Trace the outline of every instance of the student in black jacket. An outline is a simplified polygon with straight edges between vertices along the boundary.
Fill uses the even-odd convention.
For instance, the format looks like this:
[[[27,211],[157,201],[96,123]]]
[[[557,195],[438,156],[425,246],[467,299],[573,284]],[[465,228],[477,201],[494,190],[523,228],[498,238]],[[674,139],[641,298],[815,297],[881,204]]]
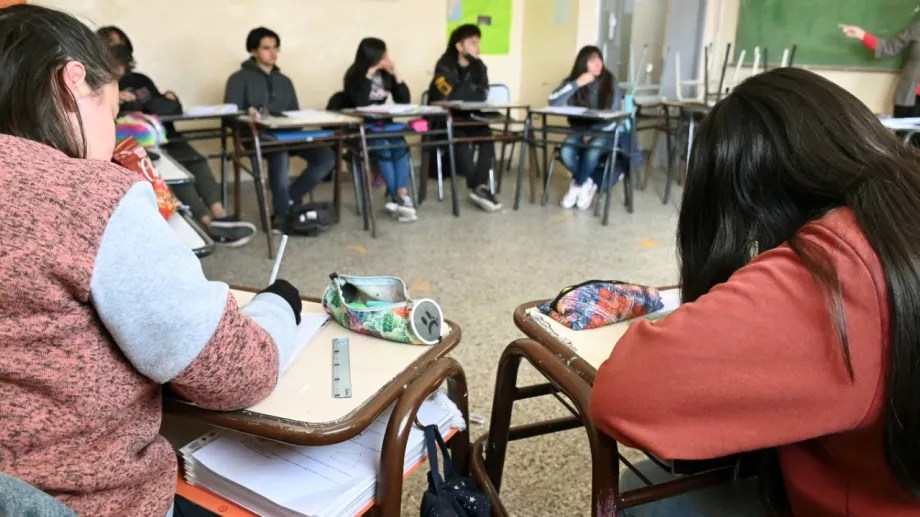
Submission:
[[[347,107],[360,107],[376,104],[383,104],[391,94],[395,103],[410,103],[410,93],[407,85],[388,53],[385,42],[377,38],[365,38],[359,43],[354,62],[347,71],[344,78],[344,93]],[[368,139],[372,155],[387,187],[388,201],[384,208],[401,222],[409,222],[417,219],[416,211],[408,190],[410,175],[410,157],[404,137],[381,138]],[[375,126],[370,126],[371,131],[375,131]],[[392,148],[378,149],[385,146]]]
[[[229,77],[226,85],[224,102],[236,104],[256,120],[265,115],[278,115],[285,111],[295,111],[300,109],[292,81],[280,71],[276,64],[280,47],[280,37],[275,32],[263,27],[251,30],[246,39],[246,49],[252,56],[241,64],[240,69]],[[268,171],[275,214],[275,224],[281,223],[293,205],[301,203],[304,196],[330,174],[336,162],[335,152],[329,147],[315,147],[291,152],[275,152],[264,155],[269,162]],[[289,154],[294,154],[306,160],[309,164],[291,185],[289,177]]]
[[[221,201],[220,189],[207,160],[176,132],[172,124],[165,124],[169,141],[163,147],[169,155],[184,166],[195,178],[195,182],[171,186],[172,190],[182,203],[188,206],[195,218],[200,221],[214,241],[219,244],[233,247],[245,245],[256,232],[255,225],[229,217]],[[177,96],[173,91],[160,92],[152,80],[145,75],[134,71],[133,45],[125,33],[117,27],[107,26],[98,29],[97,33],[109,47],[119,72],[119,92],[120,109],[122,113],[137,111],[155,115],[167,115],[182,114],[183,108]]]
[[[456,28],[450,36],[447,49],[438,61],[435,68],[434,77],[429,86],[429,101],[449,100],[482,102],[487,99],[489,83],[485,64],[479,59],[481,33],[477,25],[467,24]],[[472,147],[469,143],[456,144],[455,149],[456,163],[459,173],[466,176],[470,199],[485,211],[495,211],[501,209],[501,204],[489,188],[489,174],[494,156],[494,144],[490,142],[478,143],[479,148],[478,159],[474,165]],[[491,130],[487,124],[476,126],[457,127],[454,131],[455,138],[491,136]]]

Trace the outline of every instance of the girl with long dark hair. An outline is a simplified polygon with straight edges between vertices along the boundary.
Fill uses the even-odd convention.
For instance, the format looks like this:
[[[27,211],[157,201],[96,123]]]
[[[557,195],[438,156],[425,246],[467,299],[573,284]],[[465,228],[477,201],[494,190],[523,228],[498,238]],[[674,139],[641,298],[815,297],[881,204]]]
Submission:
[[[604,168],[601,162],[609,154],[614,141],[614,126],[608,122],[593,122],[585,118],[570,117],[569,122],[573,130],[572,134],[565,139],[561,152],[561,160],[572,173],[573,179],[561,202],[563,208],[577,207],[583,210],[589,207],[602,182]],[[575,106],[593,110],[618,109],[620,102],[613,74],[605,67],[600,49],[594,46],[585,46],[578,53],[570,73],[548,97],[551,106]],[[616,182],[630,153],[624,153],[623,160],[617,160],[620,164],[610,183]],[[607,137],[587,136],[587,131],[609,133]],[[621,137],[619,147],[625,149],[628,141]]]
[[[711,110],[694,139],[678,226],[682,306],[657,322],[641,321],[633,323],[598,371],[590,411],[600,428],[624,444],[640,447],[668,459],[702,459],[763,450],[767,469],[760,479],[772,512],[799,515],[917,515],[920,511],[920,266],[920,153],[899,143],[868,108],[836,84],[802,69],[782,68],[747,79]]]
[[[360,107],[377,104],[382,104],[392,95],[395,103],[410,103],[410,92],[395,64],[389,55],[385,42],[381,39],[369,37],[362,40],[357,49],[354,62],[347,71],[344,78],[344,93],[351,107]],[[410,155],[404,137],[377,137],[368,139],[372,156],[386,185],[388,200],[383,207],[401,222],[410,222],[417,219],[416,211],[408,190],[410,178]]]

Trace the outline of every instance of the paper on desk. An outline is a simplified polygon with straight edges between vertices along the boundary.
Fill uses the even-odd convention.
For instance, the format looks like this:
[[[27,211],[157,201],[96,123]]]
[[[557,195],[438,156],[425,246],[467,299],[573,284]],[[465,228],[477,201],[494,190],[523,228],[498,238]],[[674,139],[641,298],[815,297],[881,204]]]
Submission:
[[[184,115],[189,116],[201,116],[216,115],[236,113],[240,110],[236,104],[220,104],[216,105],[194,106],[184,109]]]
[[[229,431],[210,432],[182,448],[180,452],[185,464],[185,474],[189,483],[205,487],[259,514],[293,515],[326,516],[354,515],[373,499],[385,431],[392,411],[392,407],[382,414],[357,436],[347,441],[325,446],[294,446]],[[459,411],[443,392],[438,391],[427,399],[418,410],[418,420],[424,423],[437,425],[442,435],[447,435],[451,427],[464,428],[464,421]],[[413,426],[409,434],[403,465],[404,472],[420,461],[426,453],[423,432]]]
[[[356,108],[357,111],[361,112],[374,113],[395,114],[399,114],[416,112],[420,110],[420,106],[416,104],[381,104],[377,105],[369,105]]]
[[[906,118],[880,118],[880,122],[886,127],[893,130],[920,130],[920,117],[908,117]]]
[[[308,343],[316,336],[329,320],[329,315],[324,312],[313,312],[305,313],[301,312],[301,322],[298,326],[295,342],[296,344],[294,352],[290,357],[285,365],[283,365],[282,371],[286,370],[293,362]]]
[[[564,115],[578,115],[582,114],[586,111],[586,107],[572,106],[549,106],[539,110],[555,114]]]

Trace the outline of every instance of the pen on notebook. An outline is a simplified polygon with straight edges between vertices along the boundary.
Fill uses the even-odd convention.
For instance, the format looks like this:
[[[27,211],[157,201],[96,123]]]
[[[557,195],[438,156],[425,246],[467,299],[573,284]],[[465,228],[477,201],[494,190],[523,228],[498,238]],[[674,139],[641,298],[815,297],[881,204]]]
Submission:
[[[273,284],[276,280],[278,275],[288,239],[288,235],[284,234],[281,239],[276,255],[275,261],[273,266],[268,284],[269,285]]]

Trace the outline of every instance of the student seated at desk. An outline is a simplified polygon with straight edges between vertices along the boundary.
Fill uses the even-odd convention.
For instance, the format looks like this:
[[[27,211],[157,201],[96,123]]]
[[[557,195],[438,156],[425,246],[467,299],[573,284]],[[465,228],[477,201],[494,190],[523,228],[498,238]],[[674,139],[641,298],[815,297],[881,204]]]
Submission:
[[[664,459],[709,459],[762,449],[767,467],[760,477],[771,508],[800,516],[832,515],[903,516],[920,514],[920,373],[920,240],[916,232],[920,203],[920,153],[900,144],[861,101],[828,80],[802,69],[782,68],[748,78],[712,109],[695,136],[678,224],[682,306],[661,320],[633,322],[598,371],[591,398],[591,416],[599,428],[624,444],[647,450]],[[717,515],[718,497],[705,503],[692,494],[625,511],[638,516],[669,504],[673,515]],[[753,489],[746,502],[749,509],[758,508]]]
[[[178,463],[174,449],[159,433],[164,385],[174,393],[204,407],[228,410],[250,406],[270,394],[294,349],[300,306],[298,290],[282,280],[267,288],[244,307],[238,307],[225,283],[207,281],[195,256],[159,214],[151,185],[136,173],[112,163],[119,89],[106,46],[90,29],[68,14],[28,4],[0,9],[0,120],[0,360],[0,471],[53,496],[82,516],[172,516]]]
[[[478,27],[472,24],[458,26],[451,34],[447,48],[436,64],[433,79],[429,86],[429,101],[466,101],[483,102],[487,100],[489,84],[486,65],[479,59],[481,33]],[[491,190],[489,178],[494,156],[494,144],[490,142],[478,142],[478,160],[473,163],[473,146],[469,143],[457,143],[454,148],[457,172],[466,177],[470,199],[484,211],[496,211],[501,209],[502,205]],[[477,137],[489,137],[492,133],[487,122],[472,126],[458,126],[453,129],[454,138]],[[473,119],[455,116],[454,121],[469,122]]]
[[[376,104],[383,104],[391,94],[395,103],[409,103],[411,98],[409,89],[388,53],[385,42],[377,38],[366,38],[361,41],[357,50],[354,63],[348,69],[344,78],[344,93],[349,107],[361,107]],[[417,214],[408,190],[410,175],[410,154],[404,138],[400,137],[372,138],[367,141],[379,171],[387,187],[388,201],[384,208],[401,222],[409,222],[417,220]],[[390,149],[373,149],[381,146],[403,146]]]
[[[195,178],[195,182],[170,186],[173,191],[183,204],[187,205],[196,219],[200,221],[213,240],[218,244],[233,247],[245,245],[257,231],[253,224],[233,218],[227,214],[220,198],[220,189],[206,158],[193,148],[175,129],[173,124],[166,123],[168,141],[163,147],[174,159],[185,167]],[[139,111],[156,115],[173,115],[182,113],[182,105],[174,92],[168,91],[161,93],[149,77],[134,71],[133,44],[119,27],[108,26],[98,29],[97,33],[109,47],[115,61],[119,86],[120,112]]]
[[[602,182],[604,171],[603,159],[610,153],[618,123],[597,122],[570,116],[569,123],[572,128],[572,134],[566,138],[560,152],[562,161],[572,173],[573,179],[560,205],[567,209],[575,206],[582,211],[588,209]],[[605,67],[600,49],[594,46],[585,46],[580,50],[570,73],[549,97],[549,105],[554,106],[578,106],[593,110],[618,110],[620,106],[620,93],[613,74]],[[620,153],[608,189],[612,187],[628,165],[629,153]],[[628,136],[622,133],[617,146],[624,149],[628,148]],[[608,133],[609,137],[603,138],[583,135],[587,131]]]
[[[280,38],[278,34],[264,27],[259,27],[249,32],[246,39],[246,49],[252,56],[241,63],[241,68],[229,77],[226,85],[224,102],[235,104],[258,120],[264,115],[279,115],[286,111],[292,111],[300,109],[293,83],[276,65],[280,48]],[[313,147],[296,151],[267,153],[269,182],[271,187],[274,212],[274,225],[283,227],[283,220],[292,206],[302,203],[304,196],[330,174],[336,163],[335,152],[329,147]],[[292,184],[289,178],[289,158],[293,154],[307,160],[307,166]]]

